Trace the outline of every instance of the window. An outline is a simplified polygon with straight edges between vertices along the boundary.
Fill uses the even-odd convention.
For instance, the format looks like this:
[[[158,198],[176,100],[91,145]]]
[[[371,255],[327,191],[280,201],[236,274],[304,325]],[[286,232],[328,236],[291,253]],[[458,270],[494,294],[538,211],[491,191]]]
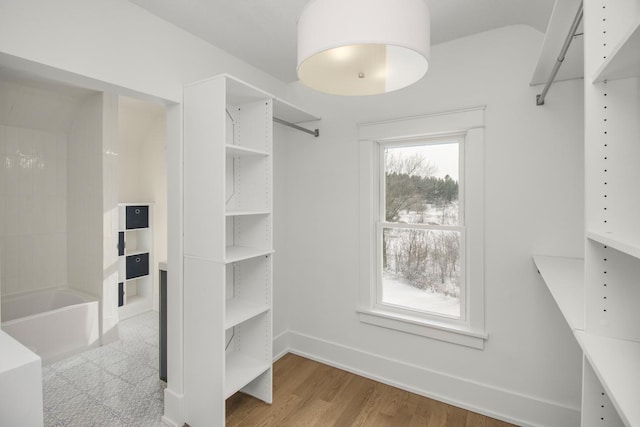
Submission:
[[[464,279],[464,219],[463,198],[460,194],[460,168],[462,148],[462,138],[451,137],[428,141],[407,141],[378,144],[380,164],[380,193],[378,198],[380,216],[377,226],[378,239],[377,304],[393,309],[408,310],[430,315],[459,319],[464,317],[464,287],[460,287]]]
[[[358,310],[362,322],[481,349],[487,336],[484,331],[483,180],[483,109],[477,109],[360,126],[361,180],[361,299]]]

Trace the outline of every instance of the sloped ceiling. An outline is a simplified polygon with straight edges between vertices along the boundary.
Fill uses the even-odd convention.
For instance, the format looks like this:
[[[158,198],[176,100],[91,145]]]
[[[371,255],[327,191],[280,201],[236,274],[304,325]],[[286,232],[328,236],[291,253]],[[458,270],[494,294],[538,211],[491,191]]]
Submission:
[[[205,40],[285,82],[296,81],[296,25],[298,17],[308,0],[181,0],[129,0],[155,15]],[[528,25],[540,31],[545,32],[555,0],[427,0],[432,16],[432,45],[496,28],[518,24]]]

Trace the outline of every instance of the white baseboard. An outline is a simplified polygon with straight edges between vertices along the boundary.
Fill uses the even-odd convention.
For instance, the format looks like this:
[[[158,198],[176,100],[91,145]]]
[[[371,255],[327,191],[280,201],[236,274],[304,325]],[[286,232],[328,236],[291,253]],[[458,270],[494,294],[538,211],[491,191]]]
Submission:
[[[273,360],[274,362],[278,360],[290,351],[289,338],[290,332],[286,331],[273,338]]]
[[[332,366],[405,390],[478,413],[518,425],[523,426],[567,427],[580,425],[580,410],[476,382],[390,359],[349,347],[290,331],[278,336],[274,341],[274,353],[280,357],[289,352]]]
[[[183,409],[183,395],[174,393],[170,388],[166,388],[164,392],[164,414],[161,419],[164,424],[173,427],[180,427],[183,425],[182,421],[175,421],[184,419],[182,407]]]

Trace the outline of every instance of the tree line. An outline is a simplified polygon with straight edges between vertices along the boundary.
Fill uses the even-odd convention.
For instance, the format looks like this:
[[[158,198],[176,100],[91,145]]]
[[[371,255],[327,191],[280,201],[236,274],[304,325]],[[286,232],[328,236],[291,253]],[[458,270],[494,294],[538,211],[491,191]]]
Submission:
[[[458,182],[447,175],[443,178],[431,176],[420,176],[394,172],[386,174],[386,221],[391,222],[398,222],[400,212],[404,210],[419,212],[425,211],[427,205],[434,205],[438,207],[444,207],[449,205],[458,199]]]

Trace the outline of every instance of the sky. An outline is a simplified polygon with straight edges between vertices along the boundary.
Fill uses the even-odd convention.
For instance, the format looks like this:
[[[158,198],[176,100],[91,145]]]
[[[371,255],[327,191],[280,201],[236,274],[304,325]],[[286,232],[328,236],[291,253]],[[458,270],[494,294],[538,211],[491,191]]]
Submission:
[[[393,151],[395,155],[411,156],[417,153],[421,153],[429,161],[438,167],[433,176],[443,178],[446,174],[457,181],[459,178],[459,160],[458,149],[459,147],[457,143],[451,143],[447,144],[437,143],[439,144],[421,145],[416,145],[400,147],[388,147]]]

